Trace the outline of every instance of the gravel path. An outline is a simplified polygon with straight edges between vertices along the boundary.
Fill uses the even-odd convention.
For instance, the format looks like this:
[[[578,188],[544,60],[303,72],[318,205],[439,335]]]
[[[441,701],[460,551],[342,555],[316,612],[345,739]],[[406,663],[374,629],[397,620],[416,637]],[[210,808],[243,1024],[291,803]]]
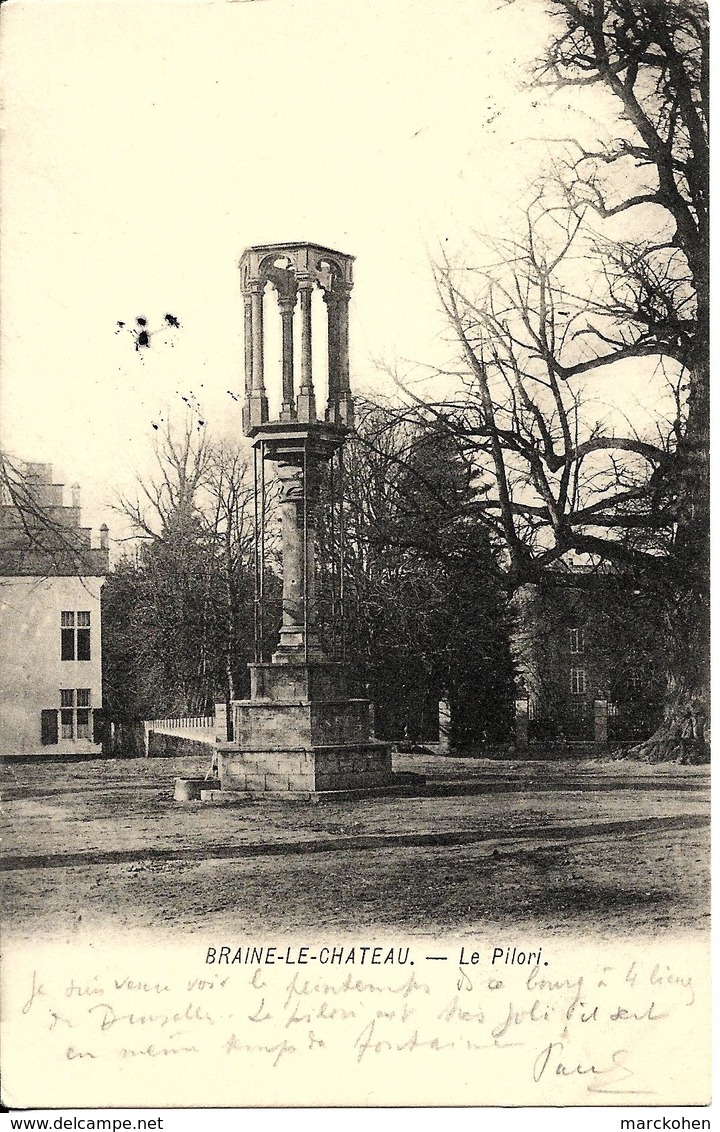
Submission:
[[[202,775],[208,767],[203,759],[116,760],[67,763],[13,763],[4,767],[5,833],[1,863],[6,926],[22,934],[90,934],[101,929],[149,929],[170,936],[177,930],[237,938],[250,932],[416,934],[507,929],[612,935],[703,930],[709,923],[709,773],[707,768],[588,762],[507,762],[421,755],[396,757],[396,769],[424,772],[429,783],[417,796],[309,804],[259,801],[223,807],[173,802],[173,777]]]

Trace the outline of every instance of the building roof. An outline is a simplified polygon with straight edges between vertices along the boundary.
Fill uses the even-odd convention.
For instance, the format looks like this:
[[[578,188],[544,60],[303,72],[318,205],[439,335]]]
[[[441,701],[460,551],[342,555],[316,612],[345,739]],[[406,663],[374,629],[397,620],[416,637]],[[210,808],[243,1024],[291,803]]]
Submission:
[[[104,576],[109,570],[106,528],[102,528],[101,545],[92,546],[92,529],[81,526],[81,512],[78,485],[73,485],[70,505],[65,502],[64,484],[53,483],[52,466],[44,463],[28,463],[12,466],[4,460],[3,467],[2,497],[0,501],[0,576]]]

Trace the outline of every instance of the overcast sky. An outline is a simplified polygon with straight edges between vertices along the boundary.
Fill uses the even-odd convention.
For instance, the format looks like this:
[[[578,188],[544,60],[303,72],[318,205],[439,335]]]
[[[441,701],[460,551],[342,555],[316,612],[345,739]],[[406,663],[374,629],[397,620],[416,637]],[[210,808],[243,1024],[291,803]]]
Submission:
[[[550,101],[527,86],[529,64],[541,53],[550,31],[539,0],[265,0],[211,3],[87,1],[83,3],[11,2],[3,5],[2,42],[5,89],[2,236],[2,444],[19,458],[52,462],[58,478],[83,486],[86,521],[119,526],[108,507],[116,491],[130,491],[134,471],[150,467],[152,424],[169,413],[180,418],[183,396],[196,395],[214,432],[240,431],[239,406],[227,393],[242,388],[242,312],[236,264],[245,245],[306,238],[356,255],[356,284],[350,312],[353,385],[359,392],[379,389],[378,358],[441,362],[447,353],[428,260],[435,247],[462,248],[473,228],[501,233],[512,220],[526,187],[548,156],[543,138],[597,128],[582,105],[563,96]],[[137,353],[129,332],[117,333],[117,322],[144,316],[153,330],[169,311],[181,319],[181,331],[154,336],[150,350]]]

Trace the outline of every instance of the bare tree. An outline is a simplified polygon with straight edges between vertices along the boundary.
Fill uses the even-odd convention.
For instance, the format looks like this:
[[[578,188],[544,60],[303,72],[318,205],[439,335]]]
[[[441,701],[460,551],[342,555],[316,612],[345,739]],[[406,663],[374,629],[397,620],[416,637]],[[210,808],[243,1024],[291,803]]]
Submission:
[[[208,517],[211,524],[211,541],[223,581],[225,644],[224,655],[227,703],[236,698],[237,640],[250,638],[249,629],[254,599],[252,576],[255,537],[253,481],[247,454],[226,444],[221,443],[211,448],[206,485],[211,507]]]
[[[246,666],[252,655],[252,514],[252,483],[246,453],[227,444],[213,443],[189,414],[181,429],[166,425],[156,438],[154,472],[138,477],[135,497],[121,497],[116,507],[130,522],[134,536],[141,541],[134,557],[120,566],[106,588],[108,670],[114,669],[113,649],[137,673],[140,686],[135,696],[139,711],[193,713],[207,711],[218,695],[229,701],[246,682]],[[122,706],[122,677],[118,671],[118,704]],[[128,614],[134,631],[128,636]]]
[[[134,538],[161,542],[182,526],[196,526],[200,520],[201,494],[206,486],[211,456],[206,433],[198,427],[192,415],[187,413],[182,429],[176,429],[168,423],[156,429],[154,441],[155,475],[151,477],[136,475],[135,499],[122,494],[114,508],[130,521]]]
[[[594,213],[605,222],[624,217],[633,225],[634,239],[613,240],[601,236],[596,247],[614,284],[608,316],[620,333],[595,354],[602,365],[646,353],[671,360],[680,369],[687,387],[687,413],[678,438],[676,458],[668,472],[678,513],[678,552],[686,556],[689,569],[705,571],[708,550],[709,460],[709,31],[706,5],[698,0],[551,0],[562,27],[538,70],[537,81],[559,88],[600,85],[611,92],[619,109],[616,142],[592,150],[577,145],[578,155],[566,171],[565,184],[573,202],[586,201]]]
[[[608,336],[598,328],[595,307],[606,313],[596,284],[593,297],[576,293],[573,277],[578,261],[587,264],[587,254],[574,254],[582,239],[576,214],[559,213],[542,196],[529,208],[527,245],[503,246],[503,266],[468,274],[472,292],[466,293],[449,264],[437,269],[436,276],[445,311],[461,345],[467,371],[463,396],[434,407],[435,419],[462,439],[465,450],[474,452],[480,493],[473,507],[506,546],[508,577],[518,583],[532,581],[569,551],[590,554],[622,566],[653,570],[670,547],[675,516],[663,491],[664,477],[676,447],[679,419],[656,415],[654,436],[643,435],[610,406],[599,417],[592,393],[596,365],[589,339]],[[672,407],[682,413],[681,377],[677,374],[667,391]]]
[[[456,437],[477,462],[477,493],[474,509],[503,544],[507,582],[512,588],[546,575],[561,579],[560,565],[568,551],[584,554],[600,568],[622,570],[659,595],[667,628],[667,689],[664,722],[643,750],[649,757],[703,756],[707,713],[709,496],[708,451],[709,345],[708,272],[708,32],[705,8],[691,0],[549,0],[560,27],[537,71],[536,82],[558,88],[600,85],[612,93],[618,107],[617,140],[591,148],[569,141],[527,210],[524,235],[514,242],[494,243],[488,265],[469,269],[445,260],[435,267],[441,301],[461,348],[462,396],[418,409]],[[656,419],[634,426],[613,407],[596,415],[608,374],[620,390],[629,366],[643,374]]]

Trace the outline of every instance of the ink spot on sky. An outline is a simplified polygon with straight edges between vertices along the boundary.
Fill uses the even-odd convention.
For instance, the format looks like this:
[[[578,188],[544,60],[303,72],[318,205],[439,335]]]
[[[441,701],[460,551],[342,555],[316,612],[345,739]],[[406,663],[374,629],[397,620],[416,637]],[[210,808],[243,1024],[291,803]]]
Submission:
[[[166,313],[161,324],[153,328],[148,327],[148,319],[144,316],[137,316],[133,324],[129,325],[124,321],[120,320],[116,321],[116,335],[125,330],[133,337],[135,350],[139,355],[142,350],[150,348],[152,337],[163,331],[173,331],[181,328],[181,322],[178,316],[170,313]],[[175,343],[167,336],[163,342],[173,348]]]

